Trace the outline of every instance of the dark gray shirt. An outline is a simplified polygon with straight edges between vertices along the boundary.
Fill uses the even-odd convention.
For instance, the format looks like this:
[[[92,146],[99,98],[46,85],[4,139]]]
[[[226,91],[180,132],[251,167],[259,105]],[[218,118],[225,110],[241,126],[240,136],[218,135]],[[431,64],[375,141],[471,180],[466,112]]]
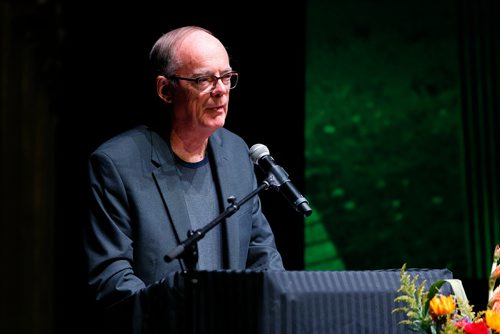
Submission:
[[[195,163],[189,163],[176,158],[178,172],[185,191],[185,197],[189,215],[191,227],[193,231],[203,227],[209,223],[220,214],[218,198],[216,189],[208,157],[207,155],[202,161]],[[221,230],[220,224],[215,227],[206,233],[204,237],[198,241],[198,251],[199,255],[198,262],[198,270],[213,270],[222,269],[222,259]]]

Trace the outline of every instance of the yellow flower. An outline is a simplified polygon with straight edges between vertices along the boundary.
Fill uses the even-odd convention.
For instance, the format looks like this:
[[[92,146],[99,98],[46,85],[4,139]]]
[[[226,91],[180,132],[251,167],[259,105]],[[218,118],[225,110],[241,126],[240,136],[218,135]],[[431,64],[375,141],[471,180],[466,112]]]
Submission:
[[[454,296],[435,295],[430,302],[430,310],[432,314],[439,317],[440,316],[451,314],[455,311],[456,305],[456,303],[453,297]]]
[[[500,331],[500,313],[496,312],[492,310],[487,310],[485,315],[486,321],[486,325],[487,323],[488,327],[496,331]]]

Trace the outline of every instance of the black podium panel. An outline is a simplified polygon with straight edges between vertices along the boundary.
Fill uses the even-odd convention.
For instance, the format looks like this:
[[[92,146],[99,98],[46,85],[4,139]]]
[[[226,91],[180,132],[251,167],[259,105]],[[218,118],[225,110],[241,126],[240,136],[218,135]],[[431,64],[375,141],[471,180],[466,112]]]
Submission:
[[[176,284],[184,293],[186,313],[177,319],[183,319],[187,325],[181,332],[185,333],[255,333],[262,334],[343,333],[370,333],[379,334],[402,333],[413,333],[397,322],[403,319],[404,314],[391,312],[396,306],[394,299],[400,286],[400,269],[373,271],[317,271],[213,272],[197,272],[190,275],[180,274],[176,278]],[[438,279],[454,278],[448,269],[407,269],[408,274],[419,276],[419,283],[425,280],[428,286]]]

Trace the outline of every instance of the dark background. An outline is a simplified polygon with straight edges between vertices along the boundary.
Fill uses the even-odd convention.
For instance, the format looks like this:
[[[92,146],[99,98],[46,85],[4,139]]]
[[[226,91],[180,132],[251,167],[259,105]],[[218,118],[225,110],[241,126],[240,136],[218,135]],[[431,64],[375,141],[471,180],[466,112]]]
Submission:
[[[277,161],[286,166],[297,186],[303,186],[303,153],[304,149],[303,130],[303,49],[304,31],[295,17],[301,18],[299,12],[291,11],[285,18],[276,16],[279,12],[255,10],[255,16],[242,17],[236,14],[235,4],[224,4],[224,10],[214,10],[208,5],[193,8],[193,4],[177,5],[159,2],[154,4],[109,6],[100,5],[98,12],[91,6],[67,6],[68,44],[63,57],[65,64],[61,74],[65,91],[62,97],[64,104],[58,104],[60,124],[57,133],[57,166],[67,165],[68,152],[73,152],[74,166],[86,168],[85,160],[90,150],[107,138],[134,125],[139,124],[157,100],[151,93],[154,88],[145,76],[147,58],[150,48],[161,34],[174,27],[191,24],[203,26],[212,31],[227,47],[232,59],[233,67],[241,73],[237,89],[232,92],[230,109],[226,127],[241,135],[250,146],[257,142],[266,144]],[[264,193],[265,210],[273,224],[283,249],[289,249],[284,257],[288,268],[301,268],[301,218],[276,194]],[[70,182],[60,182],[59,187],[60,201],[67,201],[67,193],[72,193],[75,185]],[[263,24],[249,28],[256,16]],[[290,240],[299,247],[287,247]],[[79,205],[71,210],[83,210],[83,206]],[[66,176],[73,180],[74,175],[72,171]],[[72,199],[64,207],[75,205]],[[278,62],[279,74],[274,76]],[[80,181],[87,170],[82,170]],[[294,69],[286,72],[280,68]],[[79,151],[75,153],[75,144]]]
[[[86,218],[86,160],[90,152],[106,139],[141,122],[144,115],[151,107],[149,86],[145,76],[146,62],[150,48],[161,34],[180,25],[200,25],[212,31],[226,46],[232,58],[232,67],[240,72],[240,82],[232,94],[226,127],[241,135],[250,146],[257,142],[267,145],[276,161],[285,167],[298,188],[303,189],[304,139],[303,135],[304,71],[304,9],[300,5],[270,8],[262,2],[243,3],[224,1],[199,3],[163,1],[136,2],[0,1],[2,96],[1,232],[2,291],[0,315],[0,333],[86,333],[86,298],[79,237],[80,229]],[[264,192],[262,196],[264,210],[272,224],[287,269],[303,269],[303,220],[278,193]]]
[[[196,24],[212,30],[228,48],[234,68],[240,72],[239,86],[232,92],[226,127],[241,135],[249,144],[262,143],[268,146],[272,155],[289,173],[293,182],[310,198],[322,195],[319,191],[308,195],[307,189],[320,189],[341,176],[330,172],[313,186],[305,185],[305,105],[308,44],[306,20],[327,37],[326,46],[343,47],[359,40],[369,42],[374,33],[363,18],[379,15],[370,22],[378,27],[377,20],[391,22],[388,18],[400,13],[424,27],[428,15],[437,23],[442,12],[452,15],[457,48],[452,54],[457,65],[458,104],[463,124],[463,169],[465,195],[463,232],[471,236],[466,242],[446,239],[446,230],[454,226],[441,226],[443,237],[434,239],[450,245],[441,247],[451,253],[456,249],[467,254],[467,276],[462,276],[470,299],[483,302],[485,292],[484,269],[488,266],[491,247],[498,239],[498,111],[498,24],[493,18],[498,17],[498,4],[493,0],[466,1],[440,0],[423,9],[421,2],[412,3],[418,12],[393,0],[378,1],[377,11],[370,10],[374,2],[360,1],[352,6],[341,6],[352,2],[319,0],[295,3],[218,1],[214,3],[155,1],[131,3],[120,2],[28,1],[0,0],[1,152],[0,262],[2,266],[0,309],[0,333],[86,333],[86,298],[79,237],[80,229],[86,218],[86,166],[88,154],[106,139],[141,122],[144,115],[152,108],[151,91],[145,77],[147,54],[160,34],[181,25]],[[287,268],[291,270],[304,270],[304,221],[279,194],[264,191],[261,195],[264,210],[272,225]],[[373,252],[364,252],[356,246],[374,239],[372,234],[366,234],[347,246],[366,261],[360,269],[385,269],[387,264]],[[427,249],[416,262],[447,266],[448,255],[410,240],[406,244]],[[323,94],[315,96],[318,102],[330,100],[329,81],[321,78]],[[321,210],[342,210],[337,199],[325,198]],[[355,75],[359,58],[336,65]],[[350,237],[348,226],[334,211],[326,217],[346,229],[345,235]],[[333,141],[325,143],[336,152],[347,149]],[[335,25],[321,6],[327,6],[338,20]],[[312,4],[322,15],[307,16]],[[376,68],[383,72],[391,64],[390,59]],[[416,28],[411,38],[426,40]],[[340,245],[345,241],[343,233],[336,233]],[[368,91],[379,92],[376,82]],[[387,23],[383,29],[398,29]],[[399,268],[403,261],[390,262]],[[331,34],[326,33],[330,26],[335,26]],[[352,104],[362,103],[354,96]],[[411,231],[416,237],[424,231]],[[419,88],[433,90],[433,85]],[[398,225],[404,233],[406,225]],[[360,172],[359,180],[367,179]],[[421,74],[432,76],[432,71]]]

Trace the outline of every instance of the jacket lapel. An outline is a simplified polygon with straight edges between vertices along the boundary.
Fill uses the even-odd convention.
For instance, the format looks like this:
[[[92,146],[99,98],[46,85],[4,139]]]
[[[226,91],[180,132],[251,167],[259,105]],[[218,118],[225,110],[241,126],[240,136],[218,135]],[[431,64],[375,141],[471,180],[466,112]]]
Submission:
[[[221,194],[223,206],[220,211],[223,212],[229,204],[227,201],[228,197],[234,195],[235,186],[232,184],[231,167],[230,159],[226,156],[222,148],[222,143],[218,130],[209,139],[209,143],[212,154],[213,154],[214,162],[212,169],[216,176],[216,181],[218,183]],[[229,268],[239,268],[240,251],[239,236],[239,227],[236,220],[235,222],[230,216],[226,221],[222,222],[227,232],[225,241],[227,245]],[[236,200],[242,200],[237,198]]]
[[[153,176],[160,192],[164,203],[167,209],[167,213],[171,220],[178,243],[185,240],[188,236],[188,232],[191,228],[184,194],[180,180],[174,162],[174,157],[166,141],[156,133],[151,131],[151,140],[152,146],[151,159],[154,165],[159,168],[153,170]]]
[[[153,171],[153,176],[160,192],[175,232],[178,243],[185,240],[191,227],[189,221],[187,207],[183,190],[174,162],[174,157],[166,141],[155,132],[151,130],[151,141],[152,145],[151,160],[158,168]],[[209,139],[210,150],[215,163],[212,166],[221,194],[223,206],[220,211],[223,212],[229,204],[226,199],[233,194],[235,187],[232,183],[231,170],[231,164],[229,159],[224,153],[222,149],[222,142],[219,134],[216,131]],[[229,268],[238,268],[240,255],[239,234],[239,225],[229,217],[227,221],[221,222],[227,231],[225,240],[229,256],[228,261]],[[210,219],[207,224],[212,220]]]

